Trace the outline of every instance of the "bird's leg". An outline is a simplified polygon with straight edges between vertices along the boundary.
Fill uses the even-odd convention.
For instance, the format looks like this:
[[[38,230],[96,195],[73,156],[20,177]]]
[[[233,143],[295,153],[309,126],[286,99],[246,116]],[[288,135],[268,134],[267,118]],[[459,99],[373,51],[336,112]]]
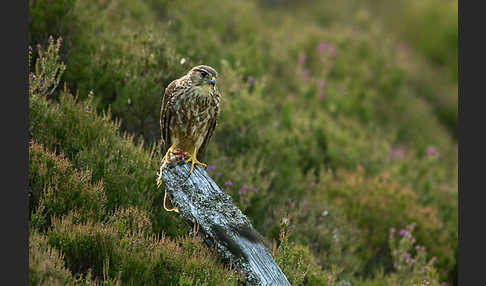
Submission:
[[[157,188],[159,188],[162,184],[162,170],[165,165],[169,163],[169,156],[171,152],[172,152],[175,147],[175,144],[173,144],[168,150],[165,155],[162,159],[161,165],[156,182],[157,184]]]
[[[173,151],[175,147],[175,144],[173,144],[168,150],[164,157],[162,159],[162,163],[161,167],[159,171],[159,175],[157,179],[157,188],[161,188],[160,187],[162,184],[162,170],[163,166],[169,163],[169,157],[170,155]],[[179,212],[178,208],[174,206],[172,207],[167,206],[167,191],[165,190],[163,206],[166,211],[172,211]]]
[[[198,161],[197,158],[197,147],[195,147],[194,152],[193,154],[189,154],[189,159],[186,160],[185,163],[191,162],[191,168],[189,174],[191,174],[193,170],[195,164],[197,164],[202,167],[207,167],[207,165]]]
[[[169,163],[169,157],[170,153],[172,153],[176,146],[175,145],[174,143],[168,150],[162,160],[164,161],[164,159],[167,164]]]

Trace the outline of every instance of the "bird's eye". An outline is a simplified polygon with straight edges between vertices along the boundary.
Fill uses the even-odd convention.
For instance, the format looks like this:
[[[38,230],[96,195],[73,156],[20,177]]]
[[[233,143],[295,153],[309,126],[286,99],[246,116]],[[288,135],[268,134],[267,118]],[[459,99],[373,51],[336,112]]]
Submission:
[[[200,71],[200,72],[202,76],[202,77],[206,77],[208,74],[208,73],[204,71]]]

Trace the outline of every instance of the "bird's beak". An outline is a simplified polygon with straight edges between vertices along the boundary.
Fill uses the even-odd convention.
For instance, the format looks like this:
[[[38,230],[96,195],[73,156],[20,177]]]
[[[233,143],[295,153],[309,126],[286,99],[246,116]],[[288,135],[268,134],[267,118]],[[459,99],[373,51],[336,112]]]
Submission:
[[[209,81],[212,86],[214,86],[216,82],[216,81],[215,77],[212,77],[210,81]]]

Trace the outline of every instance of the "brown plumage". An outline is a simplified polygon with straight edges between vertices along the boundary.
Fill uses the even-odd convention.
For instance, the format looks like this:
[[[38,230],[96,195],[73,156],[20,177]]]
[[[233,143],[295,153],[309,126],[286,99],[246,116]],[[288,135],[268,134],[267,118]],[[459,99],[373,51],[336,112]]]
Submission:
[[[191,162],[191,173],[195,164],[205,166],[205,164],[199,162],[203,157],[215,129],[219,115],[220,94],[216,86],[216,80],[218,75],[215,69],[205,65],[201,65],[192,68],[187,74],[180,78],[171,82],[166,89],[162,101],[160,120],[162,140],[162,151],[165,155],[163,164],[168,163],[171,153],[179,149],[189,153],[189,159],[185,162]],[[165,205],[165,198],[164,201],[164,207],[169,210]],[[160,186],[160,179],[158,183]]]

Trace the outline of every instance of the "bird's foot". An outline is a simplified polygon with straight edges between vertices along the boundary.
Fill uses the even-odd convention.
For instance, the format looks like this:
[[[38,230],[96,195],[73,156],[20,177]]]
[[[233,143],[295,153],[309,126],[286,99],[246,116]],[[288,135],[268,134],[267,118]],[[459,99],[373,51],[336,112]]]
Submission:
[[[156,180],[157,188],[161,188],[160,187],[162,184],[162,176],[161,171],[158,175],[158,176]]]
[[[157,188],[161,188],[160,187],[163,183],[162,178],[162,174],[163,168],[164,168],[166,164],[165,161],[162,161],[162,163],[158,172],[157,173],[157,177],[156,182]]]
[[[162,159],[162,166],[163,166],[167,165],[170,161],[174,161],[175,160],[172,155],[174,154],[174,150],[176,146],[174,145],[172,145],[167,151],[165,155]]]
[[[193,154],[189,154],[189,159],[188,159],[184,162],[187,163],[191,162],[191,166],[189,174],[191,174],[193,170],[195,164],[196,164],[204,168],[207,167],[207,164],[202,163],[197,160],[196,152]]]

